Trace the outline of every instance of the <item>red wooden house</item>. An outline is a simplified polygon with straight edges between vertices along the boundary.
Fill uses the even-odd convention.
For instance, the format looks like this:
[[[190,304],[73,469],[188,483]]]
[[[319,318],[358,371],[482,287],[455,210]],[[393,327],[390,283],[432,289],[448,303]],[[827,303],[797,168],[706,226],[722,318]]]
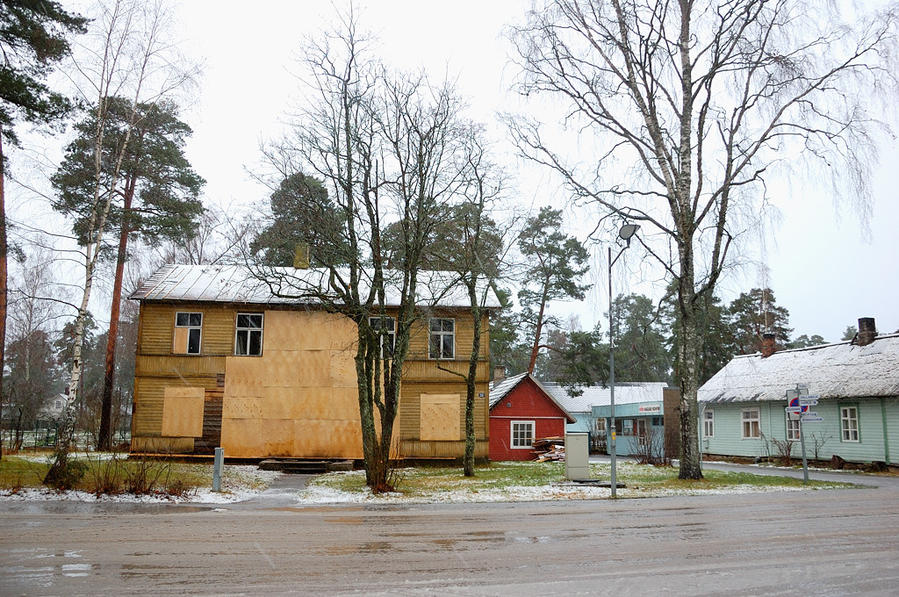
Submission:
[[[489,459],[495,461],[520,460],[534,459],[533,440],[549,437],[564,437],[566,423],[575,423],[575,418],[565,410],[533,376],[525,373],[492,383],[490,388],[489,433]]]

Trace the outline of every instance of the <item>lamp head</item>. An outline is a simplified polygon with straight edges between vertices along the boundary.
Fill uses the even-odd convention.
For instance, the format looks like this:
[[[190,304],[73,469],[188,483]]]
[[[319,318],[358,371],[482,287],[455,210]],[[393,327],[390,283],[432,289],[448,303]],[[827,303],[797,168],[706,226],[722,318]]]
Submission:
[[[619,237],[629,243],[631,239],[640,227],[639,225],[633,224],[625,224],[620,228],[619,233]]]

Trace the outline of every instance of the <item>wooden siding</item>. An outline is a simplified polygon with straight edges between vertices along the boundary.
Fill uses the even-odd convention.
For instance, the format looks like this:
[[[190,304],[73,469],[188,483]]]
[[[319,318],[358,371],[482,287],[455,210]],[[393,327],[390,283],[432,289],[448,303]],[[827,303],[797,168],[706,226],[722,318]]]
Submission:
[[[526,378],[513,389],[490,411],[489,426],[489,454],[491,460],[529,460],[535,458],[533,449],[511,448],[511,421],[516,420],[534,421],[534,439],[549,437],[564,436],[567,420],[563,411],[530,379]]]
[[[813,442],[809,439],[812,434],[828,439],[819,450],[818,459],[828,460],[834,455],[853,462],[881,461],[894,464],[899,463],[897,456],[899,437],[899,398],[889,398],[851,399],[824,399],[811,409],[824,418],[823,422],[805,424],[803,431],[806,437],[807,457],[814,458]],[[747,408],[758,408],[760,412],[760,430],[767,437],[782,440],[786,437],[785,401],[768,401],[752,403],[706,404],[704,408],[714,411],[714,437],[701,439],[703,452],[729,456],[762,457],[779,455],[773,443],[766,444],[764,439],[742,439],[742,427],[741,412]],[[841,436],[840,409],[842,405],[858,406],[859,442],[843,442]],[[801,457],[801,450],[798,442],[794,442],[793,457]],[[700,417],[700,433],[703,428]]]
[[[465,450],[465,441],[429,441],[401,440],[399,446],[400,454],[407,458],[415,458],[454,459],[463,457]],[[488,442],[484,440],[476,440],[474,458],[486,458],[488,454]]]
[[[264,311],[263,354],[258,357],[233,357],[236,313],[263,311],[234,305],[142,303],[139,326],[132,426],[132,450],[209,453],[220,443],[230,457],[300,456],[361,458],[361,435],[354,363],[355,331],[351,322],[342,316],[318,311],[277,308]],[[405,364],[399,414],[395,429],[401,456],[415,458],[460,457],[464,452],[464,441],[420,441],[420,394],[454,394],[459,396],[459,423],[464,435],[465,384],[458,375],[437,369],[438,361],[427,359],[428,317],[423,317],[413,328],[411,353]],[[166,387],[199,387],[205,391],[202,438],[161,438],[164,399]],[[489,335],[485,316],[477,388],[475,423],[479,457],[487,455],[488,416],[487,399]],[[175,312],[203,312],[200,355],[173,355]],[[455,359],[439,361],[441,367],[466,374],[473,327],[463,309],[434,315],[456,319]]]

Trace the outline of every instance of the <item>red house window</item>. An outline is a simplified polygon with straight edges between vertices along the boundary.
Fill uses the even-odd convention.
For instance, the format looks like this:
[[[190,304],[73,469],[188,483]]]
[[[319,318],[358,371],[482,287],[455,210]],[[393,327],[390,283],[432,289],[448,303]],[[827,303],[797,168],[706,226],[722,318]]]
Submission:
[[[535,421],[511,421],[511,441],[510,446],[514,449],[527,449],[532,447],[534,438]]]

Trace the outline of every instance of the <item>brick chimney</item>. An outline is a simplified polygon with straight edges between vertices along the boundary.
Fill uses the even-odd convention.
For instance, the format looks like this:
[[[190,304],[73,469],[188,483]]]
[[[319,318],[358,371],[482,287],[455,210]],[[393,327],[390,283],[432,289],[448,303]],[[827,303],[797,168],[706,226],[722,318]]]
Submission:
[[[494,368],[494,372],[493,379],[494,383],[497,383],[505,379],[506,375],[505,366],[498,366]]]
[[[761,348],[760,353],[761,351],[762,358],[766,358],[770,356],[776,352],[775,339],[775,334],[771,333],[764,333],[763,335]]]
[[[874,318],[866,317],[858,319],[858,331],[856,343],[860,346],[864,346],[872,343],[877,335]]]

